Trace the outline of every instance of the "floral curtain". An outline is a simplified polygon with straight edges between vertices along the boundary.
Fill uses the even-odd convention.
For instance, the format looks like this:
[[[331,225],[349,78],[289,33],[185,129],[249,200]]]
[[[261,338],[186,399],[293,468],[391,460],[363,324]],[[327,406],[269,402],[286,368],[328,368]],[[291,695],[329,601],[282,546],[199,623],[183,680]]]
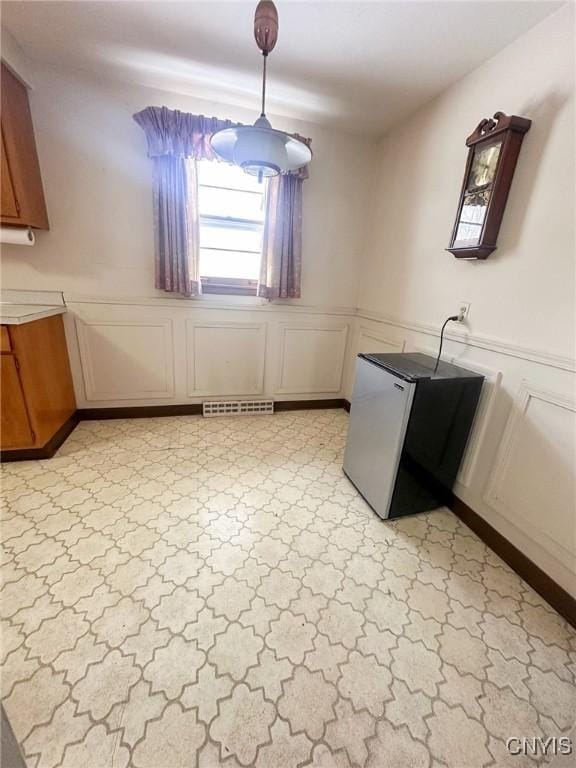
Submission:
[[[305,166],[295,171],[270,178],[268,183],[260,276],[257,295],[270,300],[301,297],[302,227],[302,182],[309,177],[308,167]],[[311,140],[294,133],[293,135],[310,146]]]
[[[300,298],[301,292],[302,189],[303,179],[295,174],[284,174],[268,179],[260,277],[257,295],[272,300],[283,298]]]
[[[163,107],[149,107],[134,115],[134,120],[143,128],[148,144],[148,155],[153,161],[153,197],[155,244],[155,287],[165,291],[179,293],[188,297],[201,294],[201,284],[199,270],[199,232],[196,171],[194,163],[188,160],[214,159],[218,158],[210,145],[210,136],[218,130],[236,125],[231,122],[181,112]]]

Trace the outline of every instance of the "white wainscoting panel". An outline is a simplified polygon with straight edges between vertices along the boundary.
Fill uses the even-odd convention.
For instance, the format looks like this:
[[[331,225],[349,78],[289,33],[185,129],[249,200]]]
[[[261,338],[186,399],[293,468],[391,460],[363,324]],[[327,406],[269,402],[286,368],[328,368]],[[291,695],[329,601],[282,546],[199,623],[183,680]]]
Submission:
[[[195,322],[187,319],[186,326],[187,376],[188,396],[193,397],[204,395],[215,396],[233,395],[238,396],[263,394],[266,351],[266,323]]]
[[[491,480],[485,495],[485,501],[572,569],[576,563],[576,523],[574,489],[576,417],[576,404],[573,397],[542,390],[524,380],[515,399],[495,463]]]
[[[143,321],[114,319],[98,320],[82,320],[76,317],[76,329],[87,401],[99,401],[133,399],[171,398],[174,394],[174,370],[172,320],[168,318],[157,318]]]
[[[282,323],[279,328],[280,346],[278,385],[275,391],[279,394],[324,393],[337,393],[341,392],[348,325],[322,326],[312,324]]]
[[[408,353],[421,353],[433,358],[435,360],[437,356],[438,350],[431,347],[426,347],[421,344],[412,342],[405,343],[404,350]],[[447,358],[443,354],[442,359],[444,360]]]
[[[377,332],[365,326],[361,326],[358,334],[357,353],[399,353],[404,351],[405,341],[394,341],[384,337]]]
[[[472,428],[457,478],[458,482],[465,486],[469,486],[473,479],[480,452],[491,423],[496,400],[499,392],[502,378],[502,372],[491,369],[477,363],[466,360],[462,361],[455,357],[451,357],[449,362],[485,376],[480,397]]]

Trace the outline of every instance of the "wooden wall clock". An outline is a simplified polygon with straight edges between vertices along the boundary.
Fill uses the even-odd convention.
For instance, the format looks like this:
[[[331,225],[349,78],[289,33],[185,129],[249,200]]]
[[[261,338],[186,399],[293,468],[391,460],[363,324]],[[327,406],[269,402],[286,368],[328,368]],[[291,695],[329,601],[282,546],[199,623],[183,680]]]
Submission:
[[[483,119],[466,141],[469,151],[457,215],[448,249],[456,258],[471,259],[486,259],[496,248],[497,238],[523,138],[532,124],[528,118],[507,115],[500,111],[495,113],[493,119]]]

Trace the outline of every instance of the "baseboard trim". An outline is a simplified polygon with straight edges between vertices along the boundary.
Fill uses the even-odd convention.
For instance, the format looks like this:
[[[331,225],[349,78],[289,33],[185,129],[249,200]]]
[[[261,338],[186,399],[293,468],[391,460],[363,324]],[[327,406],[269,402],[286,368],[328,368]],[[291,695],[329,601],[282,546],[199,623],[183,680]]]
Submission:
[[[94,420],[124,419],[135,418],[146,418],[188,415],[202,415],[202,404],[194,403],[196,404],[184,404],[151,406],[111,407],[79,409],[77,413],[79,421]]]
[[[349,400],[345,399],[344,399],[342,408],[343,407],[348,413],[350,412],[351,404]]]
[[[335,398],[331,399],[301,400],[277,401],[274,402],[274,412],[284,411],[321,409],[334,409],[345,408],[345,400],[340,398]]]
[[[453,494],[448,502],[448,506],[457,517],[463,522],[488,546],[576,629],[576,600],[523,553],[457,496]]]
[[[57,451],[75,428],[79,421],[77,410],[64,423],[48,442],[44,446],[36,448],[5,450],[0,452],[0,462],[28,461],[33,460],[43,460],[52,458]]]
[[[146,418],[185,415],[202,415],[202,403],[190,404],[123,407],[95,408],[79,409],[76,415],[80,421],[91,420],[124,419],[131,418]],[[335,399],[274,401],[274,412],[298,410],[344,408],[346,407],[344,399],[334,398]]]

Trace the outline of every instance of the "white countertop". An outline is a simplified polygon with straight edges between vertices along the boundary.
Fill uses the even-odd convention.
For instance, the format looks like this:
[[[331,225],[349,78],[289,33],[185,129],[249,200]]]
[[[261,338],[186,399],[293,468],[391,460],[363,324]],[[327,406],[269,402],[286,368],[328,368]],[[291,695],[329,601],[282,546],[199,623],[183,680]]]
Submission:
[[[7,325],[27,323],[55,315],[66,313],[66,307],[61,305],[16,304],[4,303],[0,303],[0,324]]]

